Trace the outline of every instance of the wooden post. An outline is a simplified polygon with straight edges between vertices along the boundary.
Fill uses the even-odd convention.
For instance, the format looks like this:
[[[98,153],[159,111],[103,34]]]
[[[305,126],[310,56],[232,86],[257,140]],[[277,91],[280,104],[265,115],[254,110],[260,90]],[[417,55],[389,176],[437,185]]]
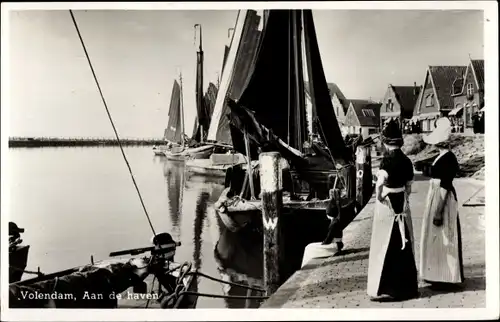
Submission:
[[[372,185],[373,177],[372,179],[371,158],[371,145],[366,145],[364,146],[358,146],[356,153],[356,200],[359,206],[363,207],[368,201],[371,196],[372,190]]]
[[[279,238],[280,219],[283,201],[282,198],[282,173],[280,163],[281,155],[277,152],[268,152],[259,154],[260,170],[260,180],[262,196],[263,245],[264,269],[264,288],[268,297],[278,289],[280,281],[279,266],[281,256]]]

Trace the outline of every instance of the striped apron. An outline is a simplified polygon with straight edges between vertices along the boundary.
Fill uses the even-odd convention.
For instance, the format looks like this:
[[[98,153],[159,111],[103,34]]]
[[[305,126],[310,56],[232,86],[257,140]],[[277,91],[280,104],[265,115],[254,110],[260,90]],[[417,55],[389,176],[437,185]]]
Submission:
[[[419,269],[421,278],[427,281],[435,282],[456,283],[461,283],[463,280],[463,269],[461,243],[460,226],[458,211],[458,202],[452,192],[447,193],[444,208],[443,221],[442,225],[438,227],[433,224],[433,219],[437,209],[441,196],[439,179],[431,179],[427,197],[427,203],[424,211],[421,235],[420,258],[420,265]]]

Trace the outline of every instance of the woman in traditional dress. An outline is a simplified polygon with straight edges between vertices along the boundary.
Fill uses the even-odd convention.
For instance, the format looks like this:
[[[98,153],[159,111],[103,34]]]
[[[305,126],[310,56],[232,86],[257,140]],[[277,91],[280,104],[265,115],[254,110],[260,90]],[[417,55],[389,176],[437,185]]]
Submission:
[[[447,118],[443,118],[438,121],[437,127],[433,132],[424,138],[424,142],[433,145],[439,149],[440,153],[431,166],[430,174],[431,178],[427,198],[427,203],[424,211],[421,235],[420,260],[420,275],[422,279],[432,284],[451,283],[456,284],[464,281],[460,223],[458,213],[458,205],[456,192],[452,182],[460,168],[456,157],[448,148],[448,143],[451,132],[451,123]]]
[[[409,204],[409,196],[414,173],[412,163],[400,148],[403,144],[401,131],[396,122],[390,122],[382,132],[382,140],[386,151],[382,159],[377,177],[375,214],[373,218],[371,242],[370,246],[367,293],[375,300],[380,296],[388,296],[395,300],[403,300],[418,297],[418,277],[415,263],[413,229]]]

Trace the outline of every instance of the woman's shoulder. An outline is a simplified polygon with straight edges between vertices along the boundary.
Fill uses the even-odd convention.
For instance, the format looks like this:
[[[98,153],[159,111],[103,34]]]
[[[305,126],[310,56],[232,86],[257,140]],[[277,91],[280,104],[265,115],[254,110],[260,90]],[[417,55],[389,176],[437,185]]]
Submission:
[[[449,150],[438,160],[438,162],[449,163],[458,163],[458,161],[457,157],[453,151]]]

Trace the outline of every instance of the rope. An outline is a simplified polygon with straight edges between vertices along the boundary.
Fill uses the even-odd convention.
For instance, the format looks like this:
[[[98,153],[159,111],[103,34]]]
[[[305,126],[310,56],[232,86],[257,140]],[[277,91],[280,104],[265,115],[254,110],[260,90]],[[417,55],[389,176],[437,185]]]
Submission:
[[[188,291],[184,291],[186,292],[180,292],[179,295],[194,295],[204,297],[216,298],[237,299],[245,300],[249,299],[262,300],[267,299],[270,297],[268,296],[240,296],[222,295],[203,293],[194,292]]]
[[[41,276],[45,275],[44,273],[40,272],[27,270],[23,269],[13,266],[9,266],[9,268],[17,271],[21,271],[27,274],[29,274]]]
[[[213,277],[198,271],[191,274],[194,275],[198,275],[212,280],[215,281],[226,284],[240,287],[248,289],[255,290],[261,292],[265,292],[265,290],[259,288],[253,287],[246,285],[232,282],[228,281],[224,281],[224,280]]]
[[[323,138],[327,138],[326,137],[323,130],[322,126],[318,119],[316,117],[315,124],[316,122],[318,126],[319,124],[319,128],[322,134]],[[335,162],[335,160],[331,152],[331,151],[327,145],[325,144],[327,150],[331,158],[332,162]]]
[[[156,237],[156,233],[153,226],[147,211],[139,189],[137,185],[136,181],[133,175],[132,170],[124,152],[122,144],[112,118],[100,86],[86,48],[82,37],[73,13],[71,9],[69,11],[73,22],[77,32],[92,73],[98,89],[101,98],[107,113],[109,119],[113,129],[115,136],[128,169],[137,192],[143,209],[148,220],[150,226],[155,237]]]
[[[153,289],[154,291],[154,285],[157,278],[155,274],[151,285],[151,293],[149,294],[153,294],[154,293]],[[150,301],[151,297],[148,297],[145,307],[146,308],[150,307],[149,306]]]

